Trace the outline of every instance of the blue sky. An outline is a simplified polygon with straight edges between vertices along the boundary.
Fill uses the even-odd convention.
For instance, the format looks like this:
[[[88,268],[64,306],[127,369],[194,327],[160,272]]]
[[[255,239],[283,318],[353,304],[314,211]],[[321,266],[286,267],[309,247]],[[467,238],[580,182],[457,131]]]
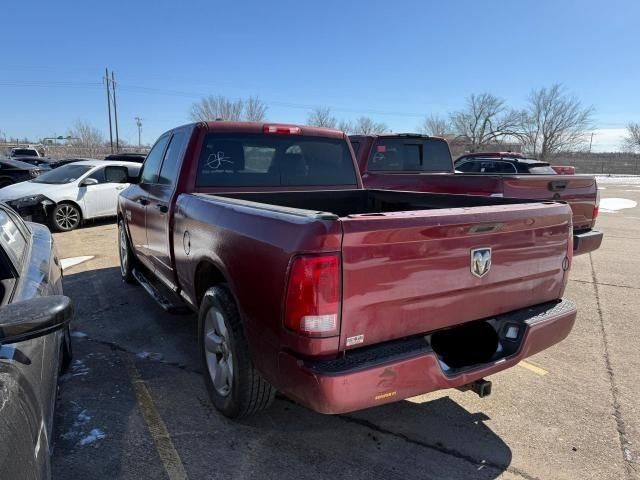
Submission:
[[[363,113],[389,125],[395,131],[414,131],[428,113],[445,114],[462,106],[467,95],[487,91],[506,99],[513,107],[523,106],[529,90],[559,82],[596,111],[594,147],[599,150],[617,149],[626,123],[640,120],[640,3],[636,0],[597,2],[592,0],[480,1],[323,1],[187,2],[165,1],[7,1],[2,7],[3,56],[0,65],[0,131],[9,136],[38,138],[64,133],[80,118],[107,132],[106,101],[101,79],[106,65],[114,71],[119,82],[118,102],[121,136],[133,142],[138,140],[134,117],[143,117],[143,142],[152,142],[162,131],[188,121],[190,105],[204,94],[225,95],[233,98],[257,95],[268,104],[268,120],[302,123],[313,106],[330,106],[338,118],[351,119]]]

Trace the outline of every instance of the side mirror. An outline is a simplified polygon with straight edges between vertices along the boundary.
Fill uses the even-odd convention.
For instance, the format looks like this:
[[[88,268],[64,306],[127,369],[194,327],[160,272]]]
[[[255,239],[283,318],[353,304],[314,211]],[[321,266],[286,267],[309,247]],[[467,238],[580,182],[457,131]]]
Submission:
[[[107,183],[132,183],[128,180],[130,179],[128,167],[124,166],[106,166],[105,169],[105,177]]]
[[[7,344],[20,342],[42,336],[63,328],[68,325],[73,315],[73,305],[70,298],[60,295],[40,297],[7,305],[0,307],[0,344]]]
[[[85,186],[96,185],[99,183],[98,180],[97,180],[93,178],[86,178],[81,182],[80,186]]]

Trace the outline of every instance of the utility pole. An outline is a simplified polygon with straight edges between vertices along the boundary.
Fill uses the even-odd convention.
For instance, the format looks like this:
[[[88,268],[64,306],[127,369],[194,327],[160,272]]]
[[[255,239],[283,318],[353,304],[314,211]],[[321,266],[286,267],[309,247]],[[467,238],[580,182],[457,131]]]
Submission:
[[[592,144],[593,140],[594,132],[592,132],[590,137],[589,152],[590,154],[592,150]]]
[[[142,119],[139,117],[135,117],[136,123],[138,130],[138,143],[139,149],[141,146],[141,135],[142,123]]]
[[[116,98],[116,84],[113,70],[111,73],[112,80],[111,84],[113,92],[113,98],[114,114],[115,124],[116,146],[116,152],[119,152],[119,146],[118,123],[117,109]]]
[[[103,80],[106,82],[107,103],[108,109],[109,130],[110,140],[111,153],[114,153],[113,144],[112,124],[111,115],[111,99],[109,81],[109,75],[108,70],[109,69],[105,68],[105,76]]]

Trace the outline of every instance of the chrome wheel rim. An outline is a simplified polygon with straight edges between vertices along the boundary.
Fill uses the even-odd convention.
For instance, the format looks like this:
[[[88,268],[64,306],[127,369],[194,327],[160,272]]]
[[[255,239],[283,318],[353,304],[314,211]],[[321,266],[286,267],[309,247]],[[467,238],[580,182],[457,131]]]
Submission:
[[[228,331],[225,324],[223,315],[217,308],[212,307],[208,312],[205,318],[204,339],[204,344],[207,366],[212,383],[216,392],[222,396],[227,396],[230,394],[233,381],[233,357],[229,343]]]
[[[128,256],[126,238],[124,229],[120,227],[119,238],[119,244],[120,260],[121,272],[123,276],[127,273]]]
[[[57,210],[55,216],[56,223],[63,229],[70,229],[74,228],[78,225],[79,221],[79,213],[76,208],[70,205],[61,205]]]

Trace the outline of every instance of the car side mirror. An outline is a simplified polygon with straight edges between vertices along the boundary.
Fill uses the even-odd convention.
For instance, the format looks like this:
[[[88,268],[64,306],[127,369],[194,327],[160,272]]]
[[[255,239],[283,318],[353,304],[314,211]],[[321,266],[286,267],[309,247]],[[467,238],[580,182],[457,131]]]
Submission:
[[[97,179],[91,178],[86,178],[81,182],[80,186],[85,186],[96,185],[99,183]]]
[[[7,344],[20,342],[39,337],[61,329],[68,325],[73,315],[73,305],[70,298],[62,295],[54,295],[34,298],[0,307],[0,344]]]

